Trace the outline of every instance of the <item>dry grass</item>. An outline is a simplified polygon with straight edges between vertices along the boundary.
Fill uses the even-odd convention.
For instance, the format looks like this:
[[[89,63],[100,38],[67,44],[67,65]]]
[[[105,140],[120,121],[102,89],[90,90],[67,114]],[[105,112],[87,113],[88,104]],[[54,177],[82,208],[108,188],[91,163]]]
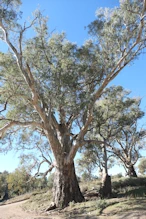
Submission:
[[[146,204],[145,195],[146,188],[144,188],[142,184],[140,187],[140,182],[137,183],[137,187],[136,188],[135,180],[131,179],[130,181],[123,182],[124,179],[120,180],[119,181],[119,186],[118,184],[118,180],[113,179],[116,182],[115,187],[115,192],[117,192],[117,198],[108,199],[104,200],[97,198],[96,199],[81,203],[77,203],[71,202],[68,207],[58,212],[61,214],[65,215],[65,218],[73,218],[71,219],[78,218],[91,218],[89,217],[95,218],[100,215],[107,215],[112,217],[112,216],[120,214],[122,212],[127,212],[136,210],[140,211],[144,211],[145,209]],[[26,211],[33,211],[36,213],[40,213],[45,212],[45,208],[46,210],[50,204],[52,200],[52,191],[50,190],[48,191],[40,191],[31,193],[16,197],[8,201],[7,202],[7,203],[11,203],[20,201],[28,199],[28,201],[23,204],[23,209]],[[86,183],[81,183],[81,191],[85,190],[98,189],[100,185],[100,180],[95,180],[97,181],[92,181],[85,184]],[[128,183],[128,186],[122,187],[121,189],[121,184],[123,184],[124,183]],[[123,195],[125,191],[125,195],[120,196],[123,192]],[[130,183],[132,183],[132,186],[130,186]],[[58,213],[56,212],[54,211],[54,214]]]
[[[84,182],[80,182],[80,185],[81,191],[88,190],[90,190],[94,188],[95,189],[99,190],[101,183],[101,181],[97,179],[98,180],[87,181],[86,183]]]
[[[23,205],[23,209],[29,211],[27,210],[32,211],[38,212],[45,211],[45,210],[50,204],[52,200],[52,195],[51,191],[43,191],[41,192],[33,192],[29,200],[24,204]]]
[[[118,203],[113,203],[113,205],[111,205],[104,209],[103,212],[104,213],[108,215],[113,215],[118,214],[122,212],[133,211],[137,210],[140,211],[146,210],[145,205],[146,207],[146,200],[143,198],[139,199],[139,198],[127,198],[122,199],[118,199],[117,202]]]
[[[19,196],[13,197],[15,198],[8,199],[8,200],[1,203],[2,205],[5,204],[10,204],[22,201],[30,199],[30,198],[32,195],[32,193],[27,193]]]

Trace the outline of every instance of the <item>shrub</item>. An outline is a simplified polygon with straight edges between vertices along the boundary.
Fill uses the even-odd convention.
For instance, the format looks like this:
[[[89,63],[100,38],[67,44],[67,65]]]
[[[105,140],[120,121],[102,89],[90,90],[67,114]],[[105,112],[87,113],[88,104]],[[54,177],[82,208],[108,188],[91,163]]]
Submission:
[[[108,203],[103,199],[101,201],[101,199],[97,201],[97,208],[102,210],[103,209],[107,207]]]
[[[118,174],[112,176],[113,179],[119,178],[118,179],[123,177],[122,173],[118,173]]]
[[[112,184],[113,189],[117,189],[127,187],[129,186],[134,187],[145,186],[146,184],[146,179],[145,177],[141,177],[137,178],[133,177],[134,178],[130,177],[132,178],[122,178],[118,181],[113,181]]]
[[[53,187],[54,177],[54,173],[51,173],[48,178],[48,180],[47,185],[49,189],[52,189]]]

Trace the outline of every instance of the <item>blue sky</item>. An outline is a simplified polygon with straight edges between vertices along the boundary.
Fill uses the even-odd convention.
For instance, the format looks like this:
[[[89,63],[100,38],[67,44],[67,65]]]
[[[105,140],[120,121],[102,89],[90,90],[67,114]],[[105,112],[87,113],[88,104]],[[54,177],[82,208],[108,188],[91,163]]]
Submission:
[[[23,19],[27,19],[27,17],[31,15],[34,10],[39,7],[44,12],[45,15],[48,15],[49,19],[49,25],[50,31],[55,30],[59,32],[65,31],[67,35],[67,37],[70,41],[75,42],[80,45],[89,37],[85,28],[89,23],[95,19],[95,12],[97,8],[102,7],[114,7],[118,6],[119,2],[118,0],[101,0],[103,1],[95,0],[36,0],[22,0],[23,3],[21,9],[23,12]],[[132,91],[132,96],[139,96],[143,98],[142,104],[141,105],[142,109],[146,111],[146,55],[142,54],[139,59],[135,61],[135,63],[130,66],[126,67],[111,84],[120,85],[127,89]],[[0,171],[7,170],[11,172],[17,167],[18,163],[17,154],[8,153],[7,155],[0,155]],[[4,49],[3,45],[1,42],[0,45],[1,49]],[[145,119],[141,122],[145,123]]]

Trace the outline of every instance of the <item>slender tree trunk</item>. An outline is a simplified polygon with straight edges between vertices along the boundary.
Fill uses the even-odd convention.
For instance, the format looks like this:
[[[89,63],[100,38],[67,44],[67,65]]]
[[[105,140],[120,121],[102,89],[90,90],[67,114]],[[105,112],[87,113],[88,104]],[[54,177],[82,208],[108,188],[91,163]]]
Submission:
[[[104,145],[102,149],[103,155],[103,163],[102,178],[102,182],[100,190],[101,199],[102,198],[109,197],[107,198],[111,197],[112,193],[111,177],[108,174],[108,170],[107,163],[108,161],[107,156],[106,145]]]
[[[107,173],[103,173],[102,176],[102,182],[101,186],[100,191],[101,198],[107,198],[105,197],[110,198],[112,194],[112,191],[111,178]]]
[[[133,165],[131,165],[128,167],[128,171],[127,175],[130,177],[137,177],[137,174],[135,170]]]
[[[1,202],[5,201],[9,199],[8,190],[8,184],[7,184],[5,189],[5,193],[1,201]]]
[[[73,202],[72,201],[76,202],[80,202],[84,201],[84,198],[80,190],[78,182],[76,176],[75,172],[74,163],[72,163],[72,164],[60,166],[61,167],[56,168],[56,171],[54,175],[54,185],[53,189],[54,197],[54,203],[55,203],[57,207],[63,208],[67,206],[68,206],[69,202]]]

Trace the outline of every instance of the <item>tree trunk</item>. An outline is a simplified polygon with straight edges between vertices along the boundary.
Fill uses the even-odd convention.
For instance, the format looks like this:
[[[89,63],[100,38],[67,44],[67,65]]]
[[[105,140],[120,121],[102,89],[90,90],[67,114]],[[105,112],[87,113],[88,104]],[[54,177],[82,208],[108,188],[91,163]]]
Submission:
[[[99,192],[101,196],[101,198],[111,197],[112,193],[111,177],[108,174],[108,160],[107,155],[106,144],[104,144],[102,148],[103,158],[102,167],[103,165],[102,176],[102,182],[101,187]]]
[[[108,174],[103,174],[102,179],[102,184],[99,192],[101,196],[101,198],[110,198],[112,194],[112,191],[111,178]]]
[[[55,203],[57,207],[63,208],[67,206],[68,206],[69,202],[73,202],[72,201],[76,202],[80,202],[84,201],[84,198],[80,190],[78,182],[76,176],[75,172],[74,163],[68,165],[64,165],[61,167],[56,168],[56,170],[54,176],[54,185],[53,189],[54,197],[54,203]]]
[[[128,167],[128,171],[127,175],[130,177],[137,177],[137,174],[135,170],[133,165],[131,165]]]

